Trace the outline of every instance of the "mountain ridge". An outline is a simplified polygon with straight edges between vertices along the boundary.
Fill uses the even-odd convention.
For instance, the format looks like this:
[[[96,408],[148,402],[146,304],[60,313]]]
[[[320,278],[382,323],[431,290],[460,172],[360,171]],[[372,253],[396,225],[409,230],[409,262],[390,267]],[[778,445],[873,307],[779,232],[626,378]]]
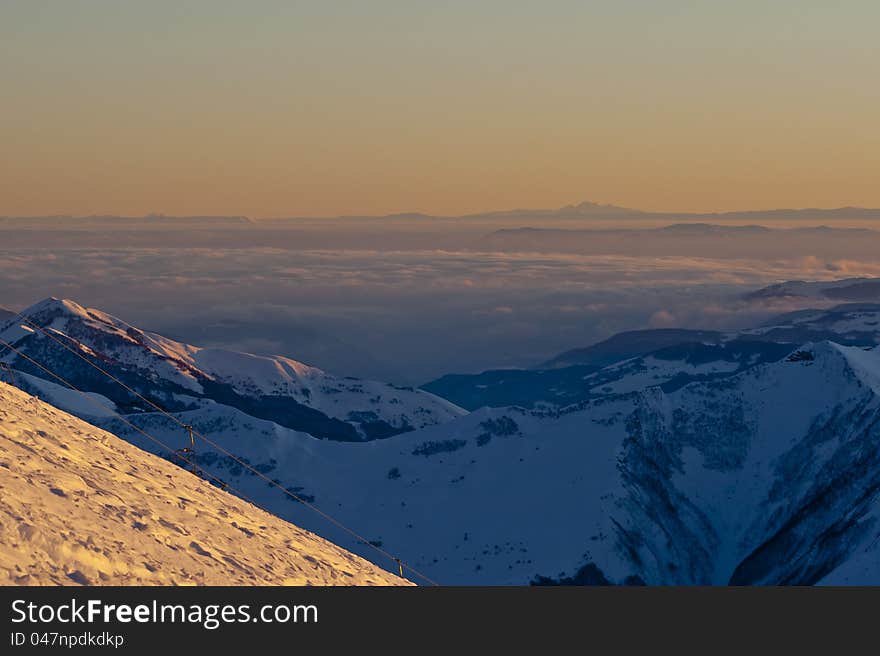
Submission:
[[[539,402],[562,406],[595,396],[654,385],[670,390],[694,381],[728,376],[755,365],[780,359],[800,343],[825,340],[835,341],[845,345],[872,346],[880,343],[880,304],[862,303],[845,303],[824,309],[802,310],[781,315],[752,328],[724,332],[675,328],[625,331],[587,347],[566,351],[531,369],[492,370],[474,374],[450,374],[426,383],[423,388],[446,398],[472,411],[484,405],[499,407],[514,405],[532,407]]]
[[[834,312],[820,311],[742,332],[753,341],[722,335],[722,341],[673,345],[584,374],[589,396],[564,402],[482,409],[381,439],[348,441],[322,439],[214,399],[189,400],[168,416],[143,407],[119,408],[110,383],[86,379],[94,410],[71,406],[70,410],[140,448],[172,461],[189,440],[181,424],[195,427],[197,466],[278,516],[366,558],[375,557],[368,545],[325,521],[296,499],[330,509],[338,520],[356,527],[372,545],[393,544],[396,554],[442,584],[800,584],[880,581],[880,519],[880,357],[874,316],[860,305],[843,305]],[[17,367],[17,384],[61,405],[72,403],[73,393]],[[166,346],[179,359],[152,373],[184,378],[194,354],[176,343]],[[133,356],[108,347],[91,336],[95,358],[131,364]],[[61,325],[53,317],[45,329],[78,335],[77,323]],[[53,360],[63,375],[77,374],[82,362]],[[37,338],[25,344],[40,361],[50,353]],[[852,343],[869,336],[872,343],[844,345],[821,338],[827,334]],[[65,309],[64,317],[81,310],[94,322],[103,318],[78,306]],[[139,344],[145,333],[129,327],[127,337]],[[760,340],[814,336],[791,344]],[[170,446],[157,449],[144,432]],[[254,470],[276,482],[269,486]]]
[[[187,224],[240,224],[253,225],[265,222],[292,220],[321,221],[371,219],[379,220],[410,219],[416,220],[445,219],[488,219],[549,216],[547,217],[599,217],[628,216],[652,219],[666,219],[673,220],[677,217],[695,220],[746,220],[752,218],[763,217],[773,220],[788,219],[795,220],[802,219],[818,220],[823,218],[872,219],[880,218],[880,208],[849,206],[826,208],[782,208],[710,212],[645,210],[587,200],[554,208],[515,208],[453,214],[436,214],[425,211],[403,211],[371,215],[347,214],[320,216],[281,216],[257,218],[240,215],[179,215],[156,213],[139,216],[106,214],[98,215],[66,215],[0,216],[0,223],[28,221],[50,222],[79,221],[105,221],[109,220],[133,223],[148,223],[177,222]]]
[[[23,311],[22,316],[43,330],[9,320],[0,325],[0,337],[44,364],[54,363],[74,378],[69,381],[100,393],[127,411],[144,410],[142,400],[108,381],[105,376],[82,360],[98,360],[101,366],[171,411],[207,402],[227,403],[290,427],[305,430],[325,438],[350,440],[377,439],[459,416],[465,412],[449,402],[422,391],[370,381],[335,377],[317,368],[280,356],[261,356],[183,344],[134,327],[104,312],[86,309],[72,301],[49,298]],[[20,356],[7,353],[6,360],[27,373],[43,378],[46,374]]]
[[[324,441],[245,416],[236,410],[210,406],[184,413],[180,417],[317,505],[331,508],[342,521],[359,522],[372,541],[392,544],[406,560],[442,584],[519,584],[592,580],[618,584],[814,583],[829,580],[838,564],[870,548],[880,486],[880,462],[869,466],[866,458],[880,459],[880,348],[866,349],[823,342],[798,345],[781,361],[757,365],[725,379],[697,381],[668,392],[658,387],[607,395],[560,408],[484,408],[449,423],[362,444]],[[239,470],[219,453],[205,447],[199,454],[200,464],[283,517],[369,558],[368,549],[310,516],[309,511]],[[168,441],[181,438],[180,427],[155,413],[129,417],[139,426]],[[137,444],[144,439],[111,418],[99,424]],[[837,530],[847,539],[826,552],[819,547],[826,530]],[[766,559],[789,535],[795,551]],[[880,581],[877,565],[863,582]],[[850,525],[831,526],[845,517],[860,518]]]

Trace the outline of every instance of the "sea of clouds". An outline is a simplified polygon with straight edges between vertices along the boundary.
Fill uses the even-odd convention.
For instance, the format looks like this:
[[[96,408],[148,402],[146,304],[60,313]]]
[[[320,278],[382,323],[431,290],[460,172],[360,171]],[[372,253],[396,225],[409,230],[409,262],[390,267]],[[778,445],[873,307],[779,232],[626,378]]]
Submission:
[[[0,242],[0,304],[17,310],[48,296],[63,297],[113,313],[138,326],[199,345],[224,347],[258,353],[283,354],[343,374],[418,385],[445,373],[535,365],[566,349],[584,346],[623,330],[656,327],[738,328],[762,321],[777,313],[817,304],[796,299],[784,299],[758,305],[741,300],[742,294],[771,283],[792,279],[827,280],[853,276],[880,276],[880,260],[830,260],[808,255],[769,259],[513,253],[429,250],[407,251],[342,250],[298,251],[268,248],[105,248],[3,249]]]

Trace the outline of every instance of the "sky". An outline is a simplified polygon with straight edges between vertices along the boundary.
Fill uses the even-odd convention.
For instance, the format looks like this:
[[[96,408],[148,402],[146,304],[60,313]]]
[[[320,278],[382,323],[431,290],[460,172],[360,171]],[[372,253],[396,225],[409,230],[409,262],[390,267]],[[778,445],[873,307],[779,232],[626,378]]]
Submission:
[[[0,88],[4,89],[0,130],[0,215],[83,214],[232,214],[256,217],[419,212],[455,214],[519,207],[556,207],[585,200],[663,211],[710,211],[793,207],[880,206],[880,126],[880,41],[876,37],[880,6],[875,0],[604,1],[378,0],[367,2],[292,0],[155,0],[135,3],[112,0],[3,0],[0,4]]]

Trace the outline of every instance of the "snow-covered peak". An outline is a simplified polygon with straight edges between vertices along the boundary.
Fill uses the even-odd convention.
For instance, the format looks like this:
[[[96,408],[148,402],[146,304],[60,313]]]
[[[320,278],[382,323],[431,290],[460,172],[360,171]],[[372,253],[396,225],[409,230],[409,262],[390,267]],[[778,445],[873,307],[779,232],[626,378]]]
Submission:
[[[848,559],[870,553],[868,573],[855,580],[870,583],[880,580],[878,532],[873,518],[880,515],[880,393],[864,383],[877,368],[878,353],[819,341],[790,348],[787,354],[722,378],[704,378],[671,390],[658,386],[595,398],[565,407],[484,408],[450,422],[364,444],[319,441],[219,406],[206,406],[184,414],[184,419],[223,444],[345,521],[363,527],[369,538],[389,546],[426,575],[444,584],[526,584],[543,575],[559,581],[666,584],[813,583]],[[212,470],[289,520],[317,531],[328,530],[302,507],[236,469],[206,447],[200,455]],[[145,414],[133,420],[168,441],[183,439],[178,425]],[[366,548],[331,530],[326,537],[369,558]],[[99,420],[111,430],[146,447],[137,432]]]
[[[53,328],[60,331],[72,321],[79,322],[92,329],[113,335],[137,345],[160,356],[185,361],[196,348],[145,332],[105,312],[92,308],[86,308],[71,300],[52,297],[37,303],[22,311],[22,316],[44,328]]]
[[[197,371],[222,377],[229,376],[234,372],[237,377],[250,384],[269,389],[278,380],[290,381],[302,377],[318,377],[326,374],[322,370],[283,356],[264,356],[213,348],[203,348],[173,340],[156,333],[142,330],[112,315],[93,308],[85,308],[74,301],[52,297],[36,304],[22,312],[23,316],[45,328],[51,328],[63,333],[70,321],[79,322],[91,329],[115,336],[146,354],[175,363],[187,374]]]
[[[0,584],[211,585],[402,585],[406,581],[303,529],[277,518],[165,461],[7,385],[0,383],[0,449],[4,454],[0,477],[0,488],[8,492],[0,496]]]
[[[50,312],[56,313],[60,315],[65,315],[76,316],[82,318],[88,318],[88,311],[82,306],[71,300],[54,297],[49,297],[36,303],[22,311],[22,315],[27,317],[34,316],[38,316]]]
[[[51,297],[22,312],[28,321],[47,332],[12,321],[0,329],[0,336],[66,378],[78,381],[89,391],[107,394],[107,379],[96,374],[78,355],[101,366],[142,393],[146,392],[169,410],[185,409],[196,399],[208,399],[240,408],[250,414],[325,438],[351,440],[373,439],[448,421],[464,414],[464,410],[428,392],[371,381],[338,377],[285,356],[265,356],[185,344],[138,328],[110,314],[69,301]],[[112,401],[135,410],[146,407],[143,401],[130,396],[120,398],[118,388]],[[36,376],[45,377],[45,373],[0,352],[1,356]]]

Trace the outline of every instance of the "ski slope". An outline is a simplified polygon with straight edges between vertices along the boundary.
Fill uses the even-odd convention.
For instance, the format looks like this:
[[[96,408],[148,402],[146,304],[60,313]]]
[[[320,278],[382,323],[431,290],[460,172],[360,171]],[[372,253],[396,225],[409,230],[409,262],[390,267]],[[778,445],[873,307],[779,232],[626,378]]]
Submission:
[[[695,382],[668,392],[659,387],[596,398],[561,409],[483,408],[453,422],[366,443],[332,442],[255,419],[228,407],[206,406],[178,417],[303,498],[314,502],[443,585],[523,585],[540,579],[669,584],[806,584],[823,582],[849,560],[861,563],[849,582],[880,582],[879,536],[876,521],[880,507],[880,350],[824,343],[800,345],[781,361],[758,365],[728,377]],[[368,558],[372,553],[210,446],[199,441],[199,463],[270,510]],[[129,416],[139,426],[175,446],[183,446],[186,435],[173,420],[155,413]],[[150,450],[143,437],[114,420],[96,420],[116,434]]]
[[[110,434],[69,415],[6,384],[0,383],[0,584],[43,585],[187,585],[400,585],[408,582],[311,533],[286,522],[220,490],[197,477]]]

